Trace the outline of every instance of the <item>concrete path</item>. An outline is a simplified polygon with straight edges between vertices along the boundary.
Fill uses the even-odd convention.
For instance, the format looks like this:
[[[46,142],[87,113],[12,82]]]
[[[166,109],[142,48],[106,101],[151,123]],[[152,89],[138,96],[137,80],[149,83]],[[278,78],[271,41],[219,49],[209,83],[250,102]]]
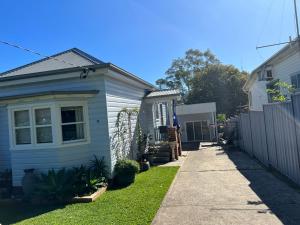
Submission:
[[[300,193],[285,182],[264,169],[255,161],[251,159],[244,153],[237,151],[230,151],[226,154],[220,147],[208,147],[200,150],[189,152],[187,158],[179,171],[154,220],[152,225],[178,225],[201,224],[209,224],[213,225],[222,224],[253,224],[257,225],[278,224],[300,224]]]

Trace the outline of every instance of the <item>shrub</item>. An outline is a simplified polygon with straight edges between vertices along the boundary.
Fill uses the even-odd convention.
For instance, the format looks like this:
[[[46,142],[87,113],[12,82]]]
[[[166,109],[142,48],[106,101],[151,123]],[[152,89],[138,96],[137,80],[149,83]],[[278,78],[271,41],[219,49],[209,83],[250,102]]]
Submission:
[[[116,164],[114,170],[115,174],[114,181],[116,185],[121,186],[126,186],[134,182],[135,178],[135,174],[139,172],[140,168],[139,169],[139,165],[136,161],[132,160],[118,160]]]
[[[2,198],[6,198],[10,197],[12,190],[12,171],[10,170],[6,170],[1,172],[0,173],[0,188],[2,188],[2,190],[0,192],[0,199]]]
[[[47,174],[41,174],[40,179],[37,184],[36,191],[35,191],[37,196],[49,201],[63,201],[66,199],[70,199],[74,195],[72,183],[73,180],[72,173],[64,168],[57,171],[53,170],[49,170]]]
[[[38,180],[35,185],[34,196],[41,198],[43,200],[54,202],[61,202],[69,199],[75,196],[81,196],[93,193],[100,187],[102,187],[106,185],[108,175],[108,171],[104,159],[99,160],[95,155],[93,160],[91,160],[90,165],[86,166],[82,165],[68,170],[63,168],[57,171],[53,170],[49,170],[47,174],[41,174]]]

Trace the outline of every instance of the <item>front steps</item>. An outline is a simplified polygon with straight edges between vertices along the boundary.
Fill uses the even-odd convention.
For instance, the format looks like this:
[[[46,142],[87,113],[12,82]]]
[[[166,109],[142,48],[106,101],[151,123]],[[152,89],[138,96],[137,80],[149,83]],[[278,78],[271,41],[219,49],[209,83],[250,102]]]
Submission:
[[[171,154],[172,150],[169,144],[168,143],[164,143],[162,144],[158,144],[156,145],[157,149],[157,152],[153,154],[152,164],[157,165],[167,163],[171,161]]]

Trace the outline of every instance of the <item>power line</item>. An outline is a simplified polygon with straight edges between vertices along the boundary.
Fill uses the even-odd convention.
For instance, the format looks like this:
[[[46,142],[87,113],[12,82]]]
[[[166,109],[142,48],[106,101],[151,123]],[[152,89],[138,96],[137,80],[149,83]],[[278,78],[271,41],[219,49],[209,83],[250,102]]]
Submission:
[[[4,41],[0,40],[0,44],[1,43],[8,46],[22,50],[36,55],[46,59],[49,59],[64,63],[65,64],[75,67],[78,67],[83,69],[82,73],[80,74],[80,78],[86,78],[90,70],[92,70],[94,73],[94,69],[92,69],[86,66],[83,66],[69,62],[66,61],[62,59],[60,59],[50,56],[43,54],[31,49],[23,47],[19,45]]]

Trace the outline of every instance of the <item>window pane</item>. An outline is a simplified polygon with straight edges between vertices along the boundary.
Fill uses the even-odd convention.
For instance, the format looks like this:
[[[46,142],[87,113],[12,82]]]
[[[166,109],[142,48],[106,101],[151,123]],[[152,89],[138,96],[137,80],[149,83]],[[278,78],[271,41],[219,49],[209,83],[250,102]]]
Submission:
[[[51,112],[50,108],[46,108],[44,109],[36,109],[35,112],[35,117],[36,125],[44,125],[51,124]]]
[[[297,83],[296,88],[300,88],[300,75],[298,75],[296,76],[297,80]]]
[[[28,126],[30,125],[29,115],[29,111],[27,110],[23,110],[21,111],[15,111],[14,113],[15,127]]]
[[[207,121],[202,121],[202,128],[203,136],[203,140],[210,140],[210,132],[209,128],[208,123]]]
[[[186,129],[187,137],[188,141],[194,141],[194,132],[193,123],[189,122],[187,124],[186,122],[186,127],[187,131]]]
[[[62,107],[61,109],[61,113],[62,123],[82,122],[83,122],[83,107],[81,106],[77,106],[79,107]]]
[[[295,88],[299,87],[297,85],[297,76],[295,75],[291,77],[291,82],[294,87]]]
[[[36,133],[37,143],[52,143],[52,127],[40,127],[36,128]]]
[[[17,145],[26,144],[31,144],[31,141],[30,128],[25,128],[23,129],[16,129],[15,132],[16,143]]]
[[[194,122],[194,128],[195,136],[195,140],[200,140],[204,139],[202,137],[201,122]]]
[[[67,141],[76,140],[84,139],[84,124],[73,124],[69,125],[62,125],[62,131],[63,141]]]

